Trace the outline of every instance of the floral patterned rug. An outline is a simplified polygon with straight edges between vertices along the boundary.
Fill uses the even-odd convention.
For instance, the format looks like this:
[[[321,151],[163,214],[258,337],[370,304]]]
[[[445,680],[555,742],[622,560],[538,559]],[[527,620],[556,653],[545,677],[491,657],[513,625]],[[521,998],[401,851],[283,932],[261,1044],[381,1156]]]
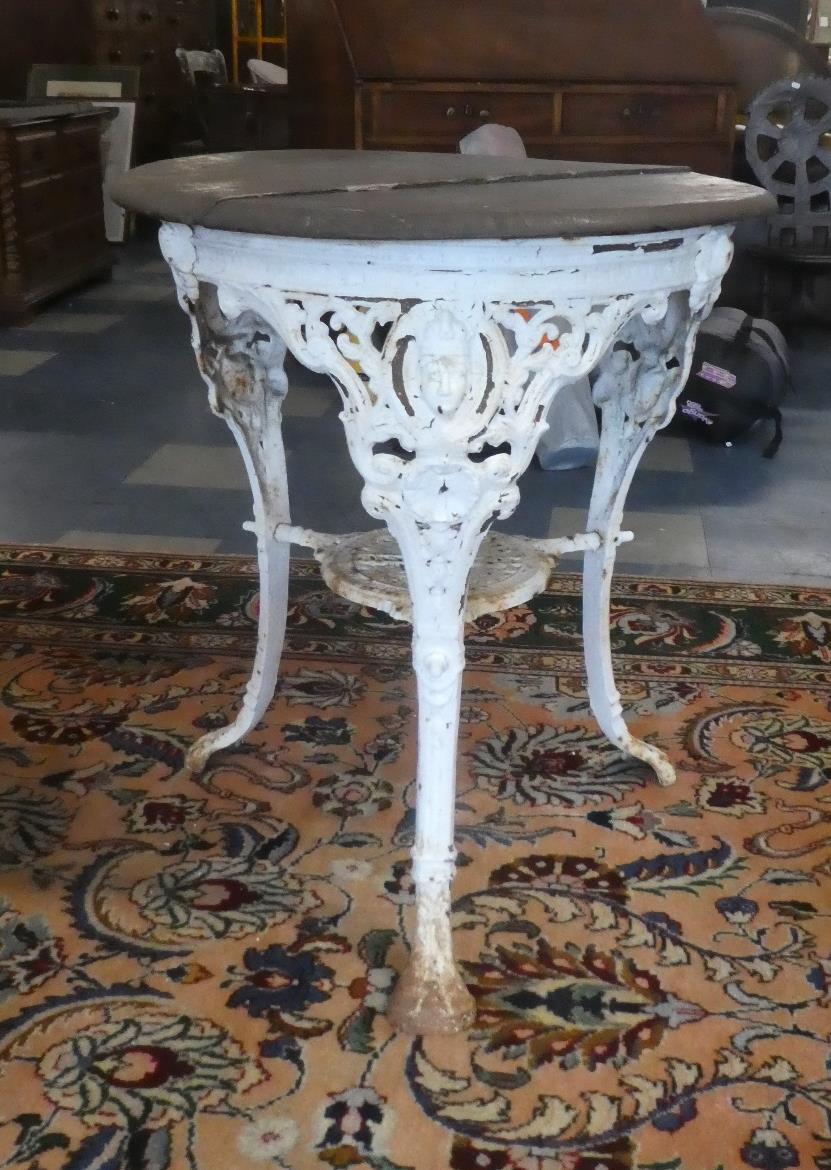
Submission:
[[[187,745],[233,713],[250,665],[258,595],[250,562],[6,548],[0,558],[0,1166],[50,1170],[327,1170],[717,1170],[831,1167],[829,880],[831,873],[831,591],[619,579],[612,625],[621,688],[635,731],[666,748],[679,767],[678,785],[664,790],[599,736],[586,705],[580,653],[578,579],[563,574],[531,605],[471,626],[460,760],[455,935],[460,960],[479,1013],[469,1036],[419,1040],[392,1035],[382,1012],[404,953],[412,898],[408,863],[415,750],[408,628],[331,596],[310,562],[295,563],[287,654],[278,699],[251,739],[192,780],[181,769]]]

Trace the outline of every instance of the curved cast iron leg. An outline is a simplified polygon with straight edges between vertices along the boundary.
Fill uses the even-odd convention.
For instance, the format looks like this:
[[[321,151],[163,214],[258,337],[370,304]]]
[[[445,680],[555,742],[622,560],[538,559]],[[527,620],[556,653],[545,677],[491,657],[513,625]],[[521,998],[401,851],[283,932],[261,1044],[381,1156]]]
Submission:
[[[670,785],[676,780],[675,769],[664,751],[633,736],[626,726],[614,677],[610,637],[610,600],[613,570],[626,497],[640,459],[653,436],[671,417],[674,401],[686,377],[695,324],[684,299],[671,300],[664,320],[651,326],[639,318],[629,324],[604,361],[594,388],[594,399],[603,412],[600,446],[587,528],[601,537],[599,547],[584,554],[583,585],[583,634],[590,706],[603,732],[620,750],[652,766],[661,785]]]
[[[604,733],[619,749],[653,767],[660,785],[671,785],[676,779],[674,767],[663,751],[634,737],[627,728],[623,715],[621,699],[615,682],[610,639],[610,603],[612,579],[624,505],[629,485],[647,442],[643,441],[629,451],[607,438],[601,441],[598,463],[599,477],[594,489],[589,513],[588,530],[600,534],[600,548],[585,552],[583,572],[583,634],[589,701],[596,719]]]
[[[260,590],[260,604],[255,662],[236,718],[228,725],[205,734],[189,749],[185,765],[194,772],[202,770],[212,754],[237,742],[255,726],[265,713],[275,691],[287,619],[290,545],[274,538],[276,527],[290,523],[287,475],[281,428],[282,404],[288,386],[284,370],[286,346],[275,330],[254,313],[246,310],[230,321],[223,315],[215,289],[204,288],[197,303],[191,309],[195,327],[194,336],[201,369],[210,388],[212,410],[225,421],[234,435],[246,467],[252,491],[254,516],[252,528],[256,535]]]
[[[279,416],[269,424],[265,433],[250,433],[229,420],[247,467],[252,489],[260,591],[257,643],[253,668],[243,696],[241,708],[232,723],[203,735],[188,751],[185,765],[193,772],[202,771],[211,755],[236,743],[257,725],[271,702],[276,688],[287,620],[290,547],[288,542],[276,540],[273,535],[276,525],[290,523],[283,444],[280,431],[279,402],[274,402],[271,411]]]

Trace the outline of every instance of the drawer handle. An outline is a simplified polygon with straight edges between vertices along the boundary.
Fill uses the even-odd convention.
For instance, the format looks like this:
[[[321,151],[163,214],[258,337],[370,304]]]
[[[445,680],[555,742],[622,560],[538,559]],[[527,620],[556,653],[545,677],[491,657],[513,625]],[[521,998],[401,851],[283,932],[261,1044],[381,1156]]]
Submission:
[[[489,119],[491,116],[491,112],[487,109],[483,109],[479,111],[479,117],[482,119]]]
[[[445,114],[446,117],[451,118],[456,115],[456,111],[455,107],[451,106],[446,109]]]
[[[658,119],[662,118],[663,110],[659,105],[651,105],[644,102],[625,107],[622,112],[622,116],[627,119],[639,120]]]

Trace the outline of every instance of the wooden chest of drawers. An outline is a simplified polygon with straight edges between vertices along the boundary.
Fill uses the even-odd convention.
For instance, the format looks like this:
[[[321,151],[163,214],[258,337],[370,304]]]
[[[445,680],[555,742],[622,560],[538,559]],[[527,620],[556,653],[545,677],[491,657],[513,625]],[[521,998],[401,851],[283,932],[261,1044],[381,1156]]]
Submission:
[[[619,162],[683,164],[707,173],[728,175],[733,131],[734,105],[731,94],[718,87],[698,87],[694,95],[684,86],[606,86],[573,84],[557,87],[511,86],[503,84],[456,86],[371,83],[356,88],[357,121],[355,147],[369,149],[454,151],[460,138],[488,121],[511,126],[522,136],[529,156]]]
[[[97,275],[108,274],[112,264],[104,230],[100,146],[102,112],[88,105],[71,103],[52,106],[0,105],[0,319],[10,320],[25,314],[34,304]]]
[[[454,151],[463,136],[488,121],[512,126],[520,133],[530,156],[617,162],[683,164],[706,173],[729,174],[734,131],[735,99],[730,69],[697,0],[617,0],[537,0],[520,6],[513,0],[304,0],[288,0],[288,36],[291,141],[293,146]]]

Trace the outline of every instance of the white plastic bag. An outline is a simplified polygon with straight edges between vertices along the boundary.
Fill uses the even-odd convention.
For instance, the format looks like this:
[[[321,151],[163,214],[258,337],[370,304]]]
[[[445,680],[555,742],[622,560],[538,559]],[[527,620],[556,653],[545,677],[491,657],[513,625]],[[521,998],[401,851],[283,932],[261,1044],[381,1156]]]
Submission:
[[[537,457],[544,470],[562,470],[588,466],[594,463],[599,445],[599,431],[588,378],[584,377],[559,389],[555,395],[547,414],[548,430],[543,433],[537,448]]]
[[[468,155],[483,155],[495,157],[526,158],[527,156],[523,141],[518,132],[512,127],[488,123],[477,128],[459,141],[459,152]]]

